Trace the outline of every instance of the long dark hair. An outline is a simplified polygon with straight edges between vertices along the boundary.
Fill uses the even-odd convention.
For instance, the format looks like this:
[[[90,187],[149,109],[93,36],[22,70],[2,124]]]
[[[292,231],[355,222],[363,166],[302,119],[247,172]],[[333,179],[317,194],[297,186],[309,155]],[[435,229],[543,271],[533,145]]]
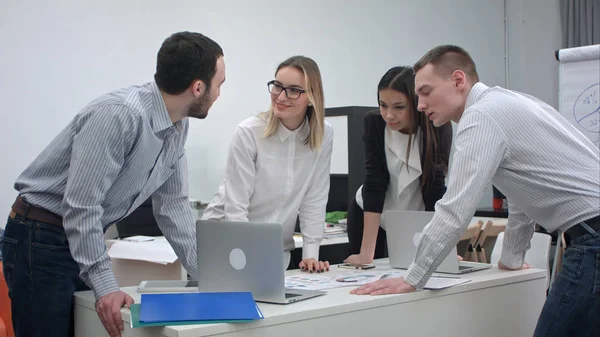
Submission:
[[[398,66],[388,70],[381,79],[378,85],[377,91],[378,105],[379,103],[379,93],[383,90],[389,88],[404,94],[408,99],[411,110],[412,126],[409,132],[410,135],[406,153],[406,163],[408,163],[412,146],[412,141],[416,137],[419,126],[423,133],[424,142],[423,147],[425,157],[423,161],[421,184],[422,187],[427,185],[430,179],[434,178],[435,171],[442,168],[445,174],[448,171],[440,153],[440,147],[438,133],[432,122],[428,120],[427,116],[423,113],[417,110],[418,102],[418,98],[415,93],[414,80],[415,75],[412,68],[407,66]]]

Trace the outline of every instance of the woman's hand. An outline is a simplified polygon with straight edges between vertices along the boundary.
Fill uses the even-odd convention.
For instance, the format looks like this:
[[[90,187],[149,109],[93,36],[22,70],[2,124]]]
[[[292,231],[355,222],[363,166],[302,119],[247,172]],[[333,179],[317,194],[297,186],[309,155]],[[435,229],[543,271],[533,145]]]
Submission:
[[[370,264],[373,262],[373,258],[365,255],[363,254],[355,254],[348,257],[348,258],[344,260],[344,263],[347,263],[353,265],[361,265]]]
[[[322,262],[323,261],[318,261],[312,258],[307,258],[302,260],[299,264],[300,269],[303,271],[307,271],[311,273],[315,272],[319,273],[327,271],[329,271],[329,263],[328,261]]]

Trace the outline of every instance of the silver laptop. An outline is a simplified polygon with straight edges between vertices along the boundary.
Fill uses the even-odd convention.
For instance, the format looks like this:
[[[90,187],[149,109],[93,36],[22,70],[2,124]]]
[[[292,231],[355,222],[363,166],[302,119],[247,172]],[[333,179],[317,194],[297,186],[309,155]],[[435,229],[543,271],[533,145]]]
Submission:
[[[256,301],[283,304],[291,303],[325,294],[321,291],[316,291],[285,289],[285,273],[283,252],[282,225],[273,223],[261,223],[203,220],[198,220],[196,224],[197,230],[197,257],[199,277],[198,282],[198,290],[202,292],[219,292],[250,291]]]
[[[384,224],[386,231],[389,259],[391,267],[402,269],[408,269],[412,262],[414,261],[420,236],[426,225],[433,219],[434,212],[416,211],[385,211],[383,217]],[[492,264],[462,261],[458,261],[456,244],[450,253],[442,262],[435,271],[438,273],[462,274],[491,268]]]

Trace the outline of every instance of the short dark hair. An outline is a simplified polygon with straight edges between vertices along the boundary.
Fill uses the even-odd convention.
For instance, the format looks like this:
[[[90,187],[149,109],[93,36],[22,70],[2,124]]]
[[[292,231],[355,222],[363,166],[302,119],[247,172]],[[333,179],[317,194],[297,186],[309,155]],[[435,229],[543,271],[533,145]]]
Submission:
[[[216,72],[216,63],[218,58],[224,55],[222,48],[213,40],[199,33],[185,31],[173,34],[164,41],[157,55],[157,61],[156,72],[154,76],[155,81],[160,90],[169,94],[176,95],[183,93],[191,84],[194,80],[200,80],[206,85],[206,89],[209,90],[212,79]]]
[[[428,64],[432,64],[436,72],[443,77],[448,77],[456,70],[462,70],[473,83],[479,82],[479,78],[474,61],[466,50],[458,46],[452,45],[442,45],[434,48],[429,51],[418,61],[414,64],[413,68],[415,73],[417,72]]]

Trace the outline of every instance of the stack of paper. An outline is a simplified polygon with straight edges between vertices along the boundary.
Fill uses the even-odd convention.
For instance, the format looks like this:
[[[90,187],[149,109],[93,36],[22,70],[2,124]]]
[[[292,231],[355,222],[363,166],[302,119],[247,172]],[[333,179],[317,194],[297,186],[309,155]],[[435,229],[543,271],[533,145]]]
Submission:
[[[346,235],[346,226],[340,225],[330,224],[326,224],[325,226],[324,233],[324,237],[326,238],[330,238],[344,236]]]
[[[262,313],[256,304],[250,292],[218,292],[213,293],[181,293],[159,294],[142,294],[140,305],[135,304],[131,306],[131,327],[179,325],[221,323],[232,323],[247,322],[264,318]]]
[[[109,256],[112,258],[126,259],[133,260],[138,260],[161,264],[166,264],[175,262],[178,258],[173,249],[166,239],[163,237],[157,238],[141,237],[131,238],[127,240],[120,240],[113,243],[108,252]]]

